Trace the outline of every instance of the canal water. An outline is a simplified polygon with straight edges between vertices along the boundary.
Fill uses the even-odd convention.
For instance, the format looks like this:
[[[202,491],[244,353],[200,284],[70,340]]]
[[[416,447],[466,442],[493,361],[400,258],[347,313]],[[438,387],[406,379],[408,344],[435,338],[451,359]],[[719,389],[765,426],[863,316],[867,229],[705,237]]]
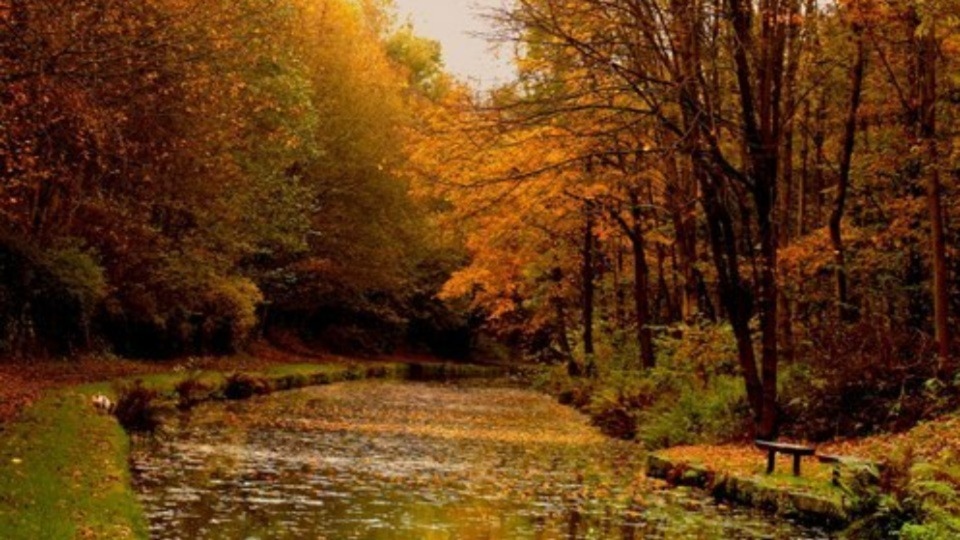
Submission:
[[[606,438],[590,426],[585,417],[543,395],[531,391],[486,383],[437,384],[396,381],[359,381],[285,392],[238,402],[204,404],[180,416],[164,439],[138,445],[133,458],[134,480],[151,522],[152,539],[398,539],[429,540],[694,538],[699,539],[783,539],[828,538],[824,533],[753,512],[724,507],[697,491],[670,488],[643,475],[643,454],[638,445]]]

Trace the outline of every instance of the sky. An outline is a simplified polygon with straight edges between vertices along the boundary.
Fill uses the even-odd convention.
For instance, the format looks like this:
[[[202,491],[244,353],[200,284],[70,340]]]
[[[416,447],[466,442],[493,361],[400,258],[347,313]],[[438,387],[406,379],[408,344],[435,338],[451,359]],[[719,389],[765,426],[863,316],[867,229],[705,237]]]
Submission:
[[[504,0],[394,0],[401,20],[409,19],[418,35],[439,41],[443,50],[443,60],[447,71],[478,88],[490,88],[500,82],[505,82],[513,78],[513,68],[509,57],[510,49],[501,47],[498,55],[493,46],[478,34],[490,33],[493,29],[489,21],[480,16],[484,9],[500,6]]]

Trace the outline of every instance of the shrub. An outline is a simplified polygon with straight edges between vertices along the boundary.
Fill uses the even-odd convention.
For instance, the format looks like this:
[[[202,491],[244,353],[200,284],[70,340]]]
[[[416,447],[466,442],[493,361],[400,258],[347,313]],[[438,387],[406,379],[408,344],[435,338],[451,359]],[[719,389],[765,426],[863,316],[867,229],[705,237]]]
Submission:
[[[103,269],[90,253],[75,245],[69,244],[62,248],[51,250],[45,256],[48,269],[63,290],[78,302],[85,319],[89,320],[97,306],[106,296],[107,284]]]
[[[227,399],[236,400],[247,399],[255,395],[261,395],[269,392],[269,385],[266,380],[244,373],[235,373],[228,376],[224,389],[224,395]]]
[[[91,317],[103,299],[107,288],[103,272],[93,255],[72,242],[66,241],[59,246],[43,252],[16,237],[0,233],[0,351],[17,354],[48,353],[67,355],[90,346],[89,331]]]
[[[123,269],[123,276],[116,279],[117,289],[100,313],[101,325],[117,352],[136,357],[160,358],[194,354],[231,354],[242,348],[250,339],[257,323],[256,311],[263,298],[258,288],[247,278],[230,275],[226,269],[215,267],[215,259],[193,258],[187,255],[167,252],[144,260],[135,267]]]
[[[912,498],[919,507],[919,523],[907,522],[901,530],[901,538],[921,540],[944,538],[960,538],[960,469],[954,455],[953,459],[948,458],[942,464],[918,463],[911,468],[911,478],[908,486]]]
[[[684,444],[728,442],[741,439],[750,433],[751,414],[736,361],[736,347],[730,327],[725,324],[703,324],[699,325],[680,325],[658,339],[658,366],[645,376],[651,397],[637,416],[638,426],[637,437],[651,449]]]
[[[329,373],[325,372],[318,372],[309,377],[310,384],[320,385],[329,384],[334,381]]]
[[[366,378],[384,378],[388,376],[388,371],[387,367],[383,366],[370,366],[366,368]]]
[[[562,366],[541,370],[533,380],[534,387],[557,396],[559,401],[584,410],[605,433],[622,438],[638,438],[652,449],[683,444],[727,442],[744,439],[751,431],[751,414],[736,360],[736,349],[731,329],[724,323],[674,326],[659,337],[657,366],[647,372],[636,367],[636,351],[626,348],[598,354],[598,376],[594,378],[570,377]]]
[[[352,381],[361,380],[364,376],[364,372],[362,367],[356,365],[352,365],[346,369],[343,373],[343,380],[348,381]]]
[[[638,415],[638,437],[649,448],[653,449],[685,444],[718,443],[740,440],[750,432],[751,417],[742,382],[737,376],[716,377],[707,388],[683,386],[675,392],[659,396],[655,404]]]
[[[634,371],[614,371],[608,373],[593,391],[585,408],[594,422],[605,434],[624,439],[632,439],[636,436],[638,427],[638,416],[641,410],[649,406],[654,402],[656,394],[652,379]]]
[[[178,408],[184,409],[188,409],[199,403],[208,399],[215,390],[214,386],[205,382],[200,379],[201,373],[197,372],[191,374],[176,384],[175,389],[178,399]]]
[[[959,389],[934,378],[932,343],[923,334],[904,325],[895,332],[890,329],[891,322],[884,317],[865,313],[853,322],[836,322],[812,326],[797,325],[795,331],[800,359],[783,365],[780,388],[783,407],[784,433],[794,437],[818,441],[840,436],[864,436],[880,431],[900,431],[910,428],[922,419],[931,418],[955,408],[960,398]]]
[[[308,385],[311,379],[308,376],[301,374],[290,374],[275,380],[276,390],[287,390],[301,388]]]
[[[906,447],[890,458],[879,477],[879,482],[853,481],[842,485],[852,503],[851,513],[858,518],[847,532],[847,537],[868,539],[901,538],[915,540],[934,540],[960,537],[960,468],[950,456],[938,463],[916,462],[911,447]]]
[[[248,342],[257,323],[256,308],[263,300],[263,295],[253,282],[246,278],[233,277],[216,280],[208,285],[202,310],[206,318],[201,330],[216,347],[222,348],[227,352],[233,352]],[[219,331],[223,336],[216,336]]]
[[[133,384],[121,386],[117,390],[118,397],[114,413],[120,424],[128,433],[148,433],[153,434],[161,424],[160,409],[158,402],[158,391],[144,386],[141,380],[137,380]]]

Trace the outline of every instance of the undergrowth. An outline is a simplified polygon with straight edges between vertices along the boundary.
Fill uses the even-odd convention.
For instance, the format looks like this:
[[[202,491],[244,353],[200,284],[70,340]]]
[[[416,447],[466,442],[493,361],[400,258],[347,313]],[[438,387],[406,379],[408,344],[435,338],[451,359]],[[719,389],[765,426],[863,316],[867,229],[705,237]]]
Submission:
[[[749,413],[742,382],[735,364],[735,345],[729,327],[722,325],[687,326],[674,333],[661,336],[657,343],[657,366],[644,372],[636,367],[634,350],[627,348],[596,357],[597,376],[593,378],[570,377],[561,365],[547,371],[535,382],[539,388],[558,397],[561,402],[582,409],[608,435],[641,441],[649,450],[678,445],[739,440],[749,434]]]
[[[155,433],[157,429],[161,425],[160,410],[158,403],[159,392],[155,389],[144,386],[143,381],[139,379],[132,383],[128,383],[119,385],[117,391],[118,396],[114,413],[121,426],[129,433]]]
[[[871,471],[877,481],[855,481],[843,486],[854,504],[850,511],[857,519],[846,533],[846,537],[870,540],[893,538],[913,540],[940,540],[960,537],[960,467],[957,463],[957,456],[946,456],[941,460],[934,463],[917,461],[910,446],[901,449],[887,461],[881,471]]]

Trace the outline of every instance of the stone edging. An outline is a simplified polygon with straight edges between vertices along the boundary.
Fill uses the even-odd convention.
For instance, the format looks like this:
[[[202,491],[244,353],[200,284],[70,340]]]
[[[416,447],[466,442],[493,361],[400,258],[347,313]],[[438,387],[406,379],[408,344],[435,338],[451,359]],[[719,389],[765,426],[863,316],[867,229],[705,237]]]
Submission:
[[[656,454],[649,454],[646,475],[664,480],[672,484],[705,489],[718,499],[727,502],[766,510],[781,516],[834,530],[842,529],[849,525],[850,519],[841,502],[807,493],[764,485],[753,479],[720,473],[701,466],[683,462],[675,462]]]

